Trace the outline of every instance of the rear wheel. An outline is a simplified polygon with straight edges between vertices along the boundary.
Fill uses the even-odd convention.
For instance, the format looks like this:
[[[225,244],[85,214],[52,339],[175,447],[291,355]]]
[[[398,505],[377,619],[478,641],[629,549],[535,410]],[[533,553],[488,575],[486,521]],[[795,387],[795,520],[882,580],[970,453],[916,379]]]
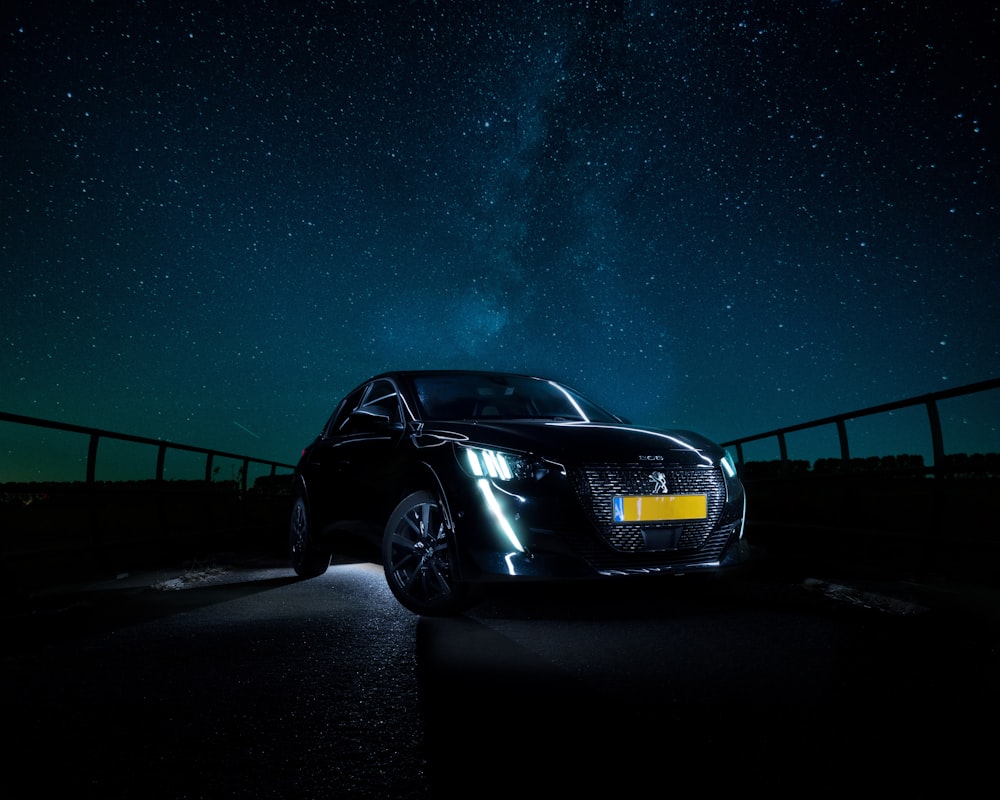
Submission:
[[[307,506],[304,497],[298,496],[293,505],[290,521],[290,552],[293,569],[299,577],[308,578],[316,577],[325,573],[331,562],[331,551],[318,545],[311,528]]]
[[[384,532],[382,551],[383,566],[390,590],[401,604],[414,613],[431,616],[445,616],[460,613],[472,604],[468,585],[458,580],[454,533],[438,499],[430,492],[420,491],[408,496],[397,506],[390,517]]]

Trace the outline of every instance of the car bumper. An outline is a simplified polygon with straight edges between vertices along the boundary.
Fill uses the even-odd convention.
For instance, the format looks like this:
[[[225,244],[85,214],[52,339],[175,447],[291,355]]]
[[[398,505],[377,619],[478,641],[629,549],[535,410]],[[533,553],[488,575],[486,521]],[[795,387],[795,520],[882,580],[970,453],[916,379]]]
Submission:
[[[584,511],[567,503],[559,505],[560,513],[553,516],[551,499],[534,503],[523,498],[503,498],[492,504],[475,502],[460,513],[459,535],[463,555],[462,577],[470,581],[493,581],[509,579],[527,579],[593,578],[637,574],[674,574],[726,570],[743,563],[749,558],[749,547],[743,537],[742,503],[733,507],[699,549],[628,552],[616,550],[603,541]]]

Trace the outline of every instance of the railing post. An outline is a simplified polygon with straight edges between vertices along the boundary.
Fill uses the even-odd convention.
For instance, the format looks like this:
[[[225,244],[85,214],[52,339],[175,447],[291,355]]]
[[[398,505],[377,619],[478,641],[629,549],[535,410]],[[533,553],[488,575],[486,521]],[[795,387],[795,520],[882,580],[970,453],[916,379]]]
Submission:
[[[159,445],[157,458],[155,479],[158,483],[163,481],[163,477],[166,448],[166,443],[162,443]]]
[[[840,445],[841,457],[845,471],[850,463],[850,457],[847,433],[844,418],[837,418],[836,423]]]
[[[98,508],[96,481],[96,461],[100,434],[95,431],[91,431],[89,441],[86,474],[86,485],[85,500],[89,521],[90,544],[95,550],[100,547],[101,541],[100,515]]]
[[[100,434],[96,432],[91,432],[88,450],[88,455],[86,477],[86,483],[92,487],[95,482],[96,472],[96,459]]]
[[[935,400],[931,398],[926,403],[927,412],[931,431],[933,462],[933,466],[937,475],[944,466],[944,458],[943,439],[939,414]]]

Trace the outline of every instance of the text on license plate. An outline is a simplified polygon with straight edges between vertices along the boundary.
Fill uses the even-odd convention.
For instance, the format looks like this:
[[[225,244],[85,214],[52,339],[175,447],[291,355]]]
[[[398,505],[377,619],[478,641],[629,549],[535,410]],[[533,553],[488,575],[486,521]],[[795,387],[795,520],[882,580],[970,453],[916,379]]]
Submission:
[[[707,496],[703,494],[691,494],[689,495],[664,495],[616,496],[612,498],[614,522],[640,522],[676,520],[703,519],[707,517]]]

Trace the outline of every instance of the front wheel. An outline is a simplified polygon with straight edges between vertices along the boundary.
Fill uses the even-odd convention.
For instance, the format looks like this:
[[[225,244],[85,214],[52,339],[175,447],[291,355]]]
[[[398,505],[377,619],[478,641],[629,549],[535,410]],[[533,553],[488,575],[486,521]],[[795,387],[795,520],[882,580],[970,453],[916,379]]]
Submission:
[[[419,491],[407,496],[391,514],[384,532],[382,548],[382,559],[388,585],[393,594],[402,605],[414,613],[430,616],[446,616],[460,613],[470,606],[469,586],[458,580],[454,533],[437,498],[429,492]]]
[[[318,545],[312,532],[305,498],[298,496],[294,502],[290,520],[289,538],[292,566],[297,575],[304,578],[312,578],[324,574],[330,565],[332,555],[331,551]]]

